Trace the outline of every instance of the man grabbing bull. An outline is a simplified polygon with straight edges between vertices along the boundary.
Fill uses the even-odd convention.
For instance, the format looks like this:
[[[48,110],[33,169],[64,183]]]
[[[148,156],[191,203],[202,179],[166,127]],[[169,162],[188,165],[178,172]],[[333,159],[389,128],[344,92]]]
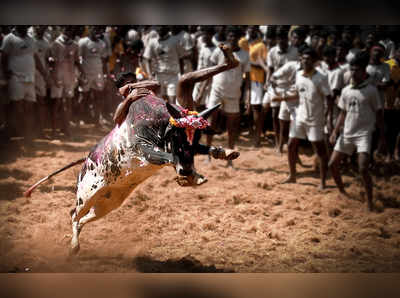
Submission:
[[[185,74],[179,80],[177,90],[177,99],[181,106],[189,107],[186,109],[166,103],[164,99],[157,97],[154,92],[159,86],[158,82],[147,81],[136,83],[129,83],[119,89],[120,93],[126,98],[118,107],[114,117],[116,124],[113,130],[94,147],[86,159],[82,159],[54,173],[43,179],[30,188],[24,195],[28,196],[41,183],[57,173],[81,162],[85,162],[78,176],[76,206],[71,212],[73,236],[71,242],[71,253],[76,254],[79,250],[79,235],[83,226],[87,223],[99,219],[120,206],[136,187],[162,167],[170,165],[175,168],[179,178],[178,182],[182,185],[190,185],[199,184],[205,182],[197,176],[194,167],[194,154],[208,154],[217,159],[232,160],[238,157],[240,153],[233,151],[227,151],[221,148],[199,144],[199,135],[198,131],[206,129],[209,125],[206,119],[218,106],[212,107],[198,114],[190,110],[193,106],[192,96],[194,84],[210,78],[216,74],[238,66],[238,62],[233,56],[231,49],[222,44],[221,49],[226,57],[223,64]]]

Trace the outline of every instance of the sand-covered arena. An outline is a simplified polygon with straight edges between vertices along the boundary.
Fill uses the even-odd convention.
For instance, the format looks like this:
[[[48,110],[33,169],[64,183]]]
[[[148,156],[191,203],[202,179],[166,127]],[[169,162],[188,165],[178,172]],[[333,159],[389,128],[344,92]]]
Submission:
[[[164,168],[137,188],[121,207],[100,220],[86,225],[81,234],[81,251],[75,258],[67,257],[71,238],[70,210],[75,204],[75,187],[79,166],[65,171],[39,187],[30,198],[23,197],[23,192],[36,181],[67,164],[86,155],[107,130],[87,125],[73,129],[74,137],[72,141],[61,138],[56,140],[39,139],[34,141],[34,147],[25,147],[22,140],[14,139],[9,143],[0,145],[0,272],[400,272],[400,163],[383,164],[379,161],[373,173],[374,188],[380,212],[368,213],[361,183],[353,169],[343,174],[351,198],[341,198],[332,179],[328,179],[328,189],[318,192],[318,175],[312,168],[313,156],[302,154],[302,160],[308,167],[298,167],[299,176],[297,184],[278,184],[288,175],[287,156],[278,156],[265,138],[260,149],[253,148],[247,134],[241,134],[238,145],[241,156],[234,163],[234,169],[224,167],[226,162],[214,160],[206,164],[207,156],[198,156],[195,161],[197,170],[208,178],[209,182],[197,187],[180,187],[175,180],[175,171],[171,168]],[[215,137],[215,144],[226,145],[227,134]]]

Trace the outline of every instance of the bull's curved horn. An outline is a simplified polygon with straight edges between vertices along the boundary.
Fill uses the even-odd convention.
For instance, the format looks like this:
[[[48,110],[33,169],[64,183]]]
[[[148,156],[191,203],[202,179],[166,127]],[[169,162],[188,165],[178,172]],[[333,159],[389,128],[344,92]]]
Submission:
[[[174,106],[167,102],[166,105],[167,109],[169,113],[174,119],[178,119],[182,117],[181,112]]]
[[[216,105],[206,110],[205,110],[198,114],[198,117],[203,117],[201,118],[207,119],[212,113],[212,112],[221,106],[221,103],[220,103]]]

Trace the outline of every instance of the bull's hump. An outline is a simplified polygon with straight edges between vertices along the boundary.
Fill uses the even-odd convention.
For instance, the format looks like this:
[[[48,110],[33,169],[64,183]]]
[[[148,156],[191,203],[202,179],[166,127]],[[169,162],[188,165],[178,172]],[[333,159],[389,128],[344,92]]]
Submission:
[[[136,125],[144,125],[151,126],[158,125],[165,122],[168,122],[170,116],[166,107],[165,102],[162,98],[150,94],[134,102],[129,110],[128,121]]]

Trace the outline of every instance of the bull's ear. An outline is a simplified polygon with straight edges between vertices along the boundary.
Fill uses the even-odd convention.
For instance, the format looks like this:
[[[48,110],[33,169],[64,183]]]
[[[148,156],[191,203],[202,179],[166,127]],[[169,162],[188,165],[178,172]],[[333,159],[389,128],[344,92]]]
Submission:
[[[166,105],[167,109],[169,113],[174,119],[178,119],[182,117],[181,114],[181,113],[176,107],[172,105],[167,102]]]
[[[203,119],[207,119],[212,113],[215,110],[221,106],[221,103],[220,103],[216,105],[206,110],[205,110],[198,114],[198,117],[202,117]]]

